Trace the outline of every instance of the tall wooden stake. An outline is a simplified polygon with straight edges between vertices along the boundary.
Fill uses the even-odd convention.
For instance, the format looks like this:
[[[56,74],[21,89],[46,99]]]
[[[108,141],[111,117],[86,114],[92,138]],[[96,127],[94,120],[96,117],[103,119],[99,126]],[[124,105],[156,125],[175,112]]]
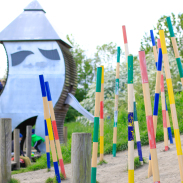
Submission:
[[[100,105],[100,101],[101,85],[101,81],[102,67],[98,67],[97,69],[97,73],[96,88],[95,102],[95,106],[94,123],[94,127],[93,140],[93,144],[92,161],[91,178],[91,183],[96,183],[97,164],[98,145],[98,139],[99,123],[99,119]]]
[[[56,121],[52,102],[51,94],[49,86],[49,84],[50,83],[46,82],[45,81],[46,91],[49,107],[49,109],[50,111],[52,124],[54,135],[56,146],[58,156],[59,160],[59,161],[61,172],[66,179],[66,177],[64,165],[62,154],[59,138],[58,133]]]
[[[164,139],[165,151],[168,151],[169,147],[168,146],[168,132],[167,127],[166,112],[166,102],[165,98],[164,85],[163,69],[163,65],[162,67],[161,76],[160,88],[161,86],[161,95],[162,109],[163,121],[164,135]],[[162,47],[161,46],[160,39],[157,40],[158,44],[158,49]]]
[[[117,47],[117,59],[116,74],[115,89],[115,100],[114,115],[114,120],[113,135],[113,157],[116,157],[116,151],[117,135],[117,128],[118,112],[118,99],[119,83],[119,74],[120,58],[120,47]]]
[[[136,103],[135,98],[135,93],[133,89],[133,96],[134,112],[134,121],[135,129],[136,139],[138,152],[139,158],[140,163],[141,161],[141,165],[143,165],[143,161],[142,152],[141,143],[140,136],[139,127],[137,115]],[[128,63],[128,58],[127,60],[129,53],[128,44],[127,40],[126,27],[124,26],[122,26],[123,37],[124,41],[125,50],[126,60],[127,65]]]
[[[167,22],[169,30],[172,43],[173,44],[173,48],[175,56],[176,59],[179,72],[182,84],[183,87],[183,71],[182,64],[180,58],[178,49],[176,40],[173,29],[170,17],[167,17]]]
[[[44,113],[44,117],[46,120],[48,131],[48,132],[50,143],[52,153],[52,157],[55,171],[56,179],[57,177],[57,182],[60,183],[61,181],[59,171],[57,159],[57,156],[55,146],[54,138],[53,134],[51,121],[49,112],[48,103],[47,99],[45,86],[44,79],[43,75],[39,75],[40,82],[42,94],[43,103]]]
[[[128,56],[128,183],[134,183],[134,115],[133,110],[134,112],[133,97],[133,56]]]
[[[141,72],[142,82],[143,91],[144,97],[145,109],[146,113],[146,117],[148,132],[149,142],[151,157],[152,161],[153,179],[154,183],[160,183],[159,169],[158,164],[157,153],[156,149],[156,145],[153,121],[152,114],[151,102],[150,95],[148,79],[146,64],[145,53],[145,51],[139,51],[139,56]]]
[[[181,180],[183,183],[183,160],[181,144],[179,128],[178,123],[176,109],[175,103],[173,90],[172,83],[171,75],[170,70],[169,64],[167,51],[166,46],[164,31],[165,30],[159,30],[160,39],[163,55],[164,64],[165,68],[166,79],[168,91],[169,98],[171,111],[173,124],[174,130],[175,140],[177,152],[178,160],[179,164],[179,168],[180,172]]]
[[[104,113],[103,115],[104,107],[104,66],[101,66],[102,68],[101,84],[101,88],[100,103],[100,161],[103,161],[104,159]]]

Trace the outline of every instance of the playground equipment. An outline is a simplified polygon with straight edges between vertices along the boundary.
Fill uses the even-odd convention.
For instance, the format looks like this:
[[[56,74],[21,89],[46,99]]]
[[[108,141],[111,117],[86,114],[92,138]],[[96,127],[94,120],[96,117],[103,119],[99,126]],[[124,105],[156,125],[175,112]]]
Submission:
[[[119,73],[120,57],[120,47],[117,47],[117,58],[116,73],[115,89],[115,100],[114,115],[114,120],[113,135],[113,157],[116,157],[116,151],[117,135],[117,129],[118,113],[118,99],[119,83]]]
[[[49,86],[49,83],[47,82],[45,82],[46,91],[48,103],[51,116],[52,125],[55,139],[56,147],[59,160],[59,161],[61,172],[66,179],[66,177],[65,170],[63,160],[61,149],[58,133],[57,126],[56,122],[55,117],[52,101],[51,94]]]
[[[176,110],[174,96],[172,84],[170,69],[169,65],[168,56],[167,52],[165,39],[164,30],[159,30],[160,40],[162,49],[164,65],[165,69],[166,79],[168,91],[169,98],[171,111],[173,124],[174,130],[175,140],[177,152],[178,159],[179,165],[180,174],[181,178],[181,181],[183,181],[183,160],[181,144],[179,128],[178,123]]]
[[[170,17],[167,17],[167,22],[169,30],[172,43],[175,56],[176,59],[179,72],[182,84],[183,87],[183,73],[182,64],[180,58],[178,49],[176,40],[173,29]]]
[[[92,160],[91,177],[91,183],[96,183],[97,164],[98,145],[98,136],[99,124],[99,120],[100,104],[101,87],[101,79],[102,71],[102,67],[98,67],[97,70],[97,74],[96,87],[95,104],[94,126],[93,139],[93,145]]]
[[[46,122],[48,129],[48,134],[50,142],[51,149],[52,153],[52,157],[55,171],[56,179],[57,177],[57,182],[60,183],[61,181],[59,171],[57,159],[57,156],[55,146],[54,137],[52,127],[51,121],[49,113],[48,103],[47,99],[45,86],[44,79],[43,75],[39,75],[40,82],[42,95],[43,100],[44,116],[46,120]]]
[[[134,183],[134,113],[133,96],[133,62],[133,56],[128,56],[128,183]]]
[[[104,113],[103,115],[104,111],[104,66],[100,66],[102,67],[101,83],[101,89],[100,104],[100,161],[103,161],[104,151]]]
[[[152,162],[153,179],[154,183],[160,183],[159,169],[158,164],[156,147],[156,143],[155,139],[153,122],[152,113],[152,112],[149,87],[148,78],[147,72],[145,55],[145,51],[139,51],[140,68],[141,70],[142,83],[144,99],[146,115],[147,126],[148,130],[149,143],[151,156]]]
[[[82,107],[78,107],[78,102],[75,98],[73,99],[77,85],[77,72],[75,63],[71,53],[69,50],[71,46],[66,37],[58,35],[46,17],[44,10],[38,2],[39,1],[34,0],[27,6],[21,14],[0,33],[0,42],[3,44],[7,54],[8,68],[8,74],[6,84],[2,92],[0,99],[0,116],[3,118],[12,118],[12,132],[15,128],[19,128],[23,137],[21,145],[22,149],[25,138],[26,125],[35,126],[35,134],[44,138],[45,133],[43,121],[44,117],[43,110],[41,103],[39,82],[37,76],[44,73],[45,78],[50,84],[50,88],[52,91],[52,98],[53,104],[60,142],[63,143],[63,126],[65,117],[70,104],[75,104],[75,108],[88,114]],[[43,143],[41,148],[45,152],[45,146]],[[68,98],[72,98],[72,102],[68,102]],[[91,117],[93,115],[87,115]]]
[[[161,95],[162,109],[163,121],[164,135],[164,139],[165,151],[168,151],[169,150],[168,143],[168,131],[167,127],[166,112],[166,105],[165,107],[166,103],[165,96],[164,88],[164,84],[163,71],[163,67],[162,65],[161,76],[160,86],[161,88]],[[158,39],[158,49],[162,48],[161,47],[160,39]]]
[[[50,146],[49,141],[48,130],[46,120],[44,117],[45,132],[45,138],[46,150],[47,164],[47,168],[49,171],[51,167],[50,160]]]
[[[133,89],[133,96],[134,112],[134,121],[135,129],[136,139],[138,152],[139,160],[141,163],[142,166],[143,164],[143,159],[142,154],[141,143],[140,136],[139,127],[137,115],[136,103],[135,98],[135,93]],[[126,28],[123,24],[122,28],[124,43],[125,48],[126,62],[128,66],[128,60],[127,60],[129,53],[128,44],[127,39]]]

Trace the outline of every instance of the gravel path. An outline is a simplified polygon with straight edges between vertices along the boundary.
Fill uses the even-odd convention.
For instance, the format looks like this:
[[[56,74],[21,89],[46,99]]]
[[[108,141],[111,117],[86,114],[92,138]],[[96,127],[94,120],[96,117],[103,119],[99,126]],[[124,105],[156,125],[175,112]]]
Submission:
[[[119,152],[115,158],[112,157],[112,155],[105,155],[105,159],[108,163],[104,165],[101,165],[97,167],[97,180],[101,183],[128,183],[127,163],[128,151],[122,151],[124,152]],[[175,138],[174,140],[174,144],[169,146],[170,150],[166,152],[163,152],[164,146],[164,142],[157,143],[158,163],[159,164],[160,176],[161,183],[173,183],[171,182],[177,183],[181,182],[180,180],[180,176],[177,156],[175,142]],[[49,177],[53,177],[54,175],[54,171],[53,167],[49,173],[46,169],[30,172],[13,175],[14,178],[19,179],[21,183],[45,183],[45,180]],[[140,168],[136,170],[135,171],[135,183],[153,183],[153,177],[147,178],[148,167],[147,163]],[[71,181],[71,164],[66,164],[65,167],[66,172],[67,176],[67,180],[63,180],[62,183],[70,183]],[[143,157],[145,157],[148,161],[149,151],[149,146],[143,146],[142,149]],[[137,156],[137,149],[135,149],[135,156]],[[181,136],[181,140],[183,143],[183,136]]]

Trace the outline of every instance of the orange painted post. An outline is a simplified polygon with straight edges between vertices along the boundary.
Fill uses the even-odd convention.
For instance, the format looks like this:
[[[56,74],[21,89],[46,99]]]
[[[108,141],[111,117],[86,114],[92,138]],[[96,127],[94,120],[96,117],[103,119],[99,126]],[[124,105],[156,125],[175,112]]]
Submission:
[[[101,88],[100,103],[100,161],[103,161],[104,159],[104,113],[103,115],[104,109],[104,66],[101,66],[102,68],[101,84]]]
[[[57,177],[57,182],[60,183],[61,181],[59,171],[57,159],[57,156],[55,146],[54,138],[53,134],[51,121],[49,113],[48,103],[46,95],[46,91],[45,86],[44,79],[43,75],[39,75],[40,82],[42,94],[43,101],[44,115],[44,119],[46,119],[47,126],[48,130],[48,132],[50,143],[52,153],[52,157],[55,171],[56,179]]]
[[[173,90],[172,81],[171,77],[170,68],[169,64],[167,51],[165,38],[164,31],[165,30],[159,30],[160,40],[163,54],[163,58],[165,70],[166,78],[167,85],[169,98],[171,111],[173,124],[174,130],[175,141],[176,145],[178,160],[179,164],[179,168],[180,172],[181,182],[183,182],[183,161],[182,150],[180,136],[179,128],[178,123],[176,108],[175,103]]]
[[[66,179],[66,177],[64,165],[61,149],[58,133],[56,121],[52,102],[51,94],[49,86],[49,83],[47,82],[45,82],[46,89],[47,99],[48,99],[49,109],[50,111],[52,124],[54,135],[56,146],[58,156],[59,160],[59,161],[61,172]]]
[[[148,79],[146,64],[145,51],[139,51],[140,68],[141,70],[142,83],[144,99],[146,115],[147,126],[148,132],[149,143],[151,156],[152,162],[153,181],[155,183],[160,183],[159,169],[158,164],[157,153],[156,148],[156,144],[154,132],[154,128],[152,114],[151,102],[150,95]]]

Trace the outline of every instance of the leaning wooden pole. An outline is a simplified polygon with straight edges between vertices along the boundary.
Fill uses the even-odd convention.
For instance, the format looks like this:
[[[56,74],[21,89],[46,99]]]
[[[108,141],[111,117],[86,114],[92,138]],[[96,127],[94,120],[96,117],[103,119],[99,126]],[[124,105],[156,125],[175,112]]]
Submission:
[[[120,58],[120,47],[117,47],[117,59],[116,74],[115,89],[115,100],[114,115],[114,120],[113,135],[113,157],[116,157],[116,151],[117,135],[117,128],[118,112],[118,99],[119,83],[119,74]]]
[[[47,124],[46,119],[44,119],[45,133],[45,138],[46,150],[47,164],[47,168],[49,172],[51,168],[50,159],[50,147],[49,138]]]
[[[134,183],[134,114],[133,95],[133,56],[128,56],[128,183]]]
[[[161,90],[161,95],[162,109],[163,123],[164,135],[164,139],[165,151],[168,151],[169,150],[168,143],[168,132],[167,127],[166,112],[166,102],[165,98],[164,85],[163,69],[163,68],[162,66],[161,76],[161,80],[160,84]],[[161,47],[160,39],[157,40],[158,49],[162,48]]]
[[[167,105],[166,100],[165,98],[166,109],[166,113],[167,125],[168,132],[170,143],[171,144],[173,144],[172,132],[171,129],[169,117]]]
[[[43,75],[39,75],[40,82],[42,95],[43,103],[44,115],[44,119],[45,117],[48,129],[48,132],[50,143],[52,153],[52,157],[54,166],[55,173],[57,180],[58,183],[62,182],[61,181],[59,171],[57,159],[57,156],[55,146],[54,138],[53,134],[51,121],[49,113],[48,103],[47,99],[45,86],[44,79]]]
[[[101,84],[101,88],[100,103],[100,161],[103,161],[104,159],[104,113],[103,115],[104,107],[104,66],[101,66],[102,68]]]
[[[165,39],[164,30],[159,30],[160,39],[163,55],[164,65],[165,69],[166,79],[168,91],[169,98],[171,111],[173,124],[174,130],[175,140],[177,152],[178,160],[179,164],[179,168],[180,172],[181,180],[183,183],[183,160],[181,144],[179,128],[178,123],[176,108],[175,103],[173,89],[171,76],[169,64],[167,51]]]
[[[172,136],[170,123],[169,120],[169,116],[167,116],[168,111],[166,111],[166,116],[164,110],[166,110],[164,106],[164,102],[163,104],[162,102],[162,109],[163,119],[163,123],[166,127],[166,122],[167,124],[167,128],[170,141],[170,144],[173,144],[173,140]],[[151,38],[153,49],[154,56],[155,58],[155,63],[157,67],[157,61],[158,59],[156,47],[154,36],[153,30],[150,30]],[[161,79],[161,87],[164,91],[164,84],[163,69],[163,65],[162,63]],[[166,93],[161,91],[161,95],[162,101],[163,102],[163,100],[165,100],[165,104],[166,106],[165,94]],[[158,48],[161,48],[160,38],[159,40],[158,38],[157,42]],[[166,132],[165,133],[166,135]]]
[[[137,110],[136,106],[135,93],[133,89],[133,96],[134,112],[134,121],[135,129],[136,139],[138,152],[139,160],[141,163],[142,166],[143,164],[143,159],[142,152],[141,143],[140,136],[139,127],[137,115]],[[126,29],[126,27],[124,26],[122,26],[123,37],[124,41],[125,52],[126,58],[126,62],[128,65],[128,59],[127,61],[129,53],[127,38]]]
[[[150,95],[148,79],[146,64],[145,53],[145,51],[139,51],[140,68],[141,70],[142,83],[144,99],[146,115],[147,126],[148,132],[149,141],[150,151],[151,155],[152,163],[153,179],[154,183],[160,183],[159,169],[158,164],[157,153],[156,149],[156,145],[153,121],[152,112]]]
[[[176,40],[173,29],[170,17],[167,17],[167,22],[169,30],[172,43],[175,56],[176,59],[179,72],[182,84],[183,87],[183,71],[182,64],[180,58],[178,49]]]
[[[91,178],[91,183],[96,183],[97,164],[98,145],[98,139],[99,123],[99,119],[100,105],[100,101],[101,85],[101,81],[102,67],[98,67],[97,69],[97,73],[96,88],[95,102],[95,106],[94,123],[94,127],[93,140],[93,144],[92,161]]]
[[[50,111],[52,124],[54,135],[56,146],[58,156],[61,172],[66,179],[66,177],[64,165],[62,153],[60,144],[58,132],[57,127],[55,116],[54,110],[53,107],[51,94],[49,84],[48,82],[45,82],[46,92],[48,101],[49,109]]]

